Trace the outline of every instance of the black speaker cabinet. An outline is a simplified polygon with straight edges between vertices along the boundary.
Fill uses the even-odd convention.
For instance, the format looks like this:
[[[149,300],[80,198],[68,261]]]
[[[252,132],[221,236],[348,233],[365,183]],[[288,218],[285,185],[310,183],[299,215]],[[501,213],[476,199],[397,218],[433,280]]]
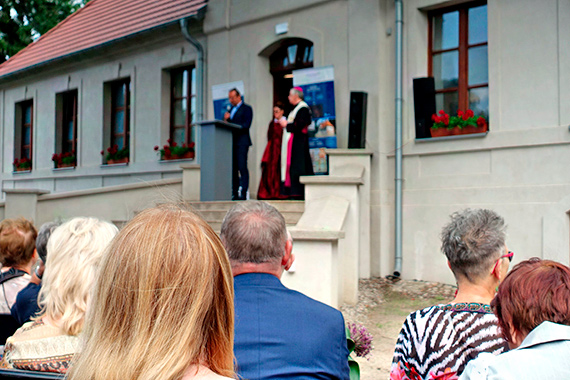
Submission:
[[[368,94],[365,92],[350,92],[349,130],[348,149],[361,149],[365,148],[366,132],[367,108],[367,98]]]
[[[432,115],[436,112],[435,95],[435,86],[433,77],[427,77],[423,78],[417,78],[413,79],[414,101],[415,118],[416,138],[426,138],[431,137],[430,130],[433,123],[431,119]]]

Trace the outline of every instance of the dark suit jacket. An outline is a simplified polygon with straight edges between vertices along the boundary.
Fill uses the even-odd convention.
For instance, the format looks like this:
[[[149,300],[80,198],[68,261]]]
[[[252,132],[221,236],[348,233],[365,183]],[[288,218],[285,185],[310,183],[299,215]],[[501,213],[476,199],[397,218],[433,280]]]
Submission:
[[[273,275],[262,273],[248,273],[234,277],[236,320],[234,350],[237,361],[237,373],[245,379],[349,379],[349,370],[347,361],[348,353],[346,341],[344,320],[342,314],[337,310],[283,286],[279,279]]]
[[[251,146],[252,142],[250,137],[249,130],[252,123],[253,113],[252,107],[243,102],[236,112],[233,118],[228,119],[228,122],[240,125],[243,129],[233,132],[234,145],[245,146]]]

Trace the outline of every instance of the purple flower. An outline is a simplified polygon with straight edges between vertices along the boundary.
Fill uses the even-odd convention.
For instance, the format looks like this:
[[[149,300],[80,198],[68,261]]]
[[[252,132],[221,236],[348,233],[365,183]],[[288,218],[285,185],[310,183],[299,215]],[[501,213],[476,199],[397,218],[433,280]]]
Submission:
[[[348,327],[350,334],[350,338],[354,341],[355,345],[354,351],[357,356],[361,357],[365,357],[369,354],[373,347],[372,344],[373,338],[364,325],[353,323],[348,323]]]

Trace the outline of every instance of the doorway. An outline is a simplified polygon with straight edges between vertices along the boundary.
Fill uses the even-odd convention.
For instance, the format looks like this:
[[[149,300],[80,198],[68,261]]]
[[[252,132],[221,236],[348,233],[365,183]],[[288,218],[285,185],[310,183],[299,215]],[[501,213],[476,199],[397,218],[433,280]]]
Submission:
[[[289,38],[280,41],[275,51],[269,55],[270,67],[270,72],[273,78],[273,104],[280,102],[284,104],[286,116],[292,110],[292,106],[289,104],[288,97],[290,89],[293,87],[293,70],[296,70],[313,67],[313,43],[308,40],[300,38]]]

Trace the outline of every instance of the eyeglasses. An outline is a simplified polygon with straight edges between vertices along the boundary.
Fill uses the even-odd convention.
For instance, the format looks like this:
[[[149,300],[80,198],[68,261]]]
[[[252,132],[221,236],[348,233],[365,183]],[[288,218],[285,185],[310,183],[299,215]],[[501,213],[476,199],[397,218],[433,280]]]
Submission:
[[[497,260],[493,269],[493,273],[495,271],[499,262],[502,258],[508,258],[510,264],[510,262],[512,262],[514,256],[514,252],[510,251],[508,251],[508,253],[504,255],[503,255]]]
[[[514,252],[510,251],[509,250],[507,254],[500,257],[500,259],[505,258],[505,257],[509,259],[509,262],[512,262],[514,254]]]

